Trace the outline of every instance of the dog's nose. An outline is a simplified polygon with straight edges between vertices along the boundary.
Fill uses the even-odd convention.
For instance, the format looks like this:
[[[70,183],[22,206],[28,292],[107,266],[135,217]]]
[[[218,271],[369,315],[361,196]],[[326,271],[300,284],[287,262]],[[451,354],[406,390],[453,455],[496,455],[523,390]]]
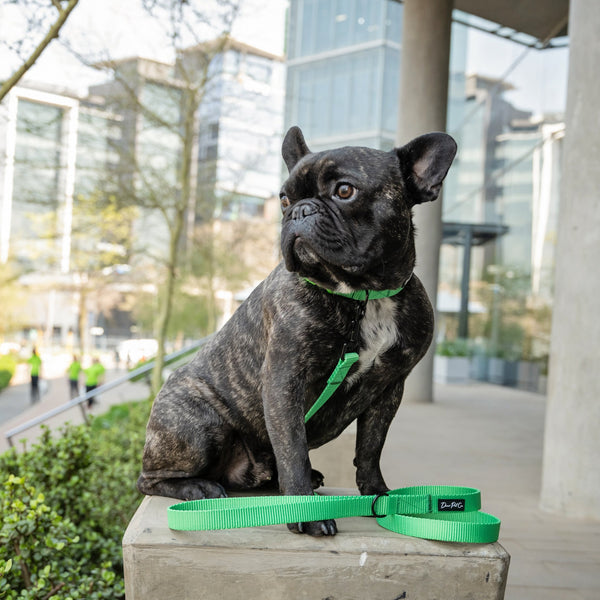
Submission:
[[[292,220],[302,220],[308,216],[317,213],[317,208],[313,204],[307,203],[299,203],[293,207],[291,216]]]

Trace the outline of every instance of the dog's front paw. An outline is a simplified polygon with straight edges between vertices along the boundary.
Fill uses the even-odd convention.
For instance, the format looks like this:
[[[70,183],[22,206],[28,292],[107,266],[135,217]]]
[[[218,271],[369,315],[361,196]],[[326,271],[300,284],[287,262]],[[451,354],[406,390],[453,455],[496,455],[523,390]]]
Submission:
[[[337,533],[337,529],[335,521],[330,519],[331,520],[316,521],[295,523],[291,523],[287,525],[290,531],[297,533],[304,533],[315,537],[326,536],[332,536]]]
[[[311,469],[311,486],[313,490],[317,489],[322,486],[323,486],[324,482],[324,476],[320,471],[313,469]]]
[[[385,485],[378,484],[370,485],[364,484],[362,485],[358,485],[358,488],[361,495],[376,495],[388,493],[390,488]]]
[[[390,488],[386,484],[382,476],[378,471],[361,469],[357,468],[356,481],[357,486],[361,495],[373,495],[382,494],[388,492]]]

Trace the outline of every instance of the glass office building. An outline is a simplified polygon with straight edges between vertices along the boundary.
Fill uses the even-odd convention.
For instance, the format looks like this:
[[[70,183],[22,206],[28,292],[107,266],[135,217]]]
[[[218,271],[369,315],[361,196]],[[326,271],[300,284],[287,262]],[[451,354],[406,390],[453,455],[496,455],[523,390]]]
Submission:
[[[74,255],[79,249],[73,238],[78,225],[78,200],[104,187],[107,164],[115,161],[112,139],[119,136],[119,127],[115,128],[115,119],[99,105],[56,90],[17,86],[8,94],[0,130],[0,263],[10,262],[24,277],[21,281],[31,292],[24,310],[30,329],[46,331],[49,340],[66,339],[68,331],[76,328],[74,317],[76,306],[73,295],[73,275],[76,270]],[[97,239],[87,230],[79,234],[94,253]]]
[[[18,142],[15,146],[13,196],[19,200],[12,204],[11,225],[11,235],[14,253],[25,261],[24,266],[30,269],[42,267],[59,269],[61,261],[61,247],[60,240],[62,236],[60,214],[64,212],[65,195],[64,183],[67,149],[63,139],[63,120],[68,109],[64,106],[49,105],[22,99],[17,105],[16,134]]]
[[[222,53],[214,57],[210,66],[209,83],[198,113],[198,145],[197,223],[212,217],[225,221],[263,216],[266,199],[277,196],[280,183],[280,146],[283,118],[285,65],[282,57],[231,39]],[[196,49],[192,48],[185,52],[185,57],[192,58]]]
[[[349,0],[345,2],[330,0],[291,0],[290,7],[288,42],[286,123],[300,125],[311,148],[320,149],[336,145],[363,145],[388,149],[393,147],[397,120],[402,19],[402,5],[393,1]]]
[[[107,276],[125,266],[139,278],[148,275],[169,249],[170,231],[167,221],[183,205],[185,213],[180,250],[191,260],[195,241],[207,241],[207,228],[227,222],[228,232],[240,245],[248,229],[269,230],[270,241],[266,248],[269,261],[262,260],[263,244],[255,262],[272,262],[274,241],[271,224],[276,221],[272,208],[280,186],[280,148],[283,117],[285,67],[283,58],[229,39],[227,47],[204,53],[201,46],[185,50],[172,65],[139,57],[115,62],[114,78],[91,88],[86,99],[62,92],[19,86],[13,89],[0,109],[0,264],[12,262],[20,273],[32,273],[30,279],[37,287],[42,278],[47,288],[77,289],[73,280]],[[58,298],[49,303],[57,310],[37,310],[33,327],[63,335],[76,328],[68,293],[62,294],[65,306],[61,312]],[[195,81],[182,79],[183,61],[208,55],[211,60],[209,79],[201,89],[195,103],[187,104]],[[186,181],[182,181],[184,148],[190,150]],[[191,68],[189,76],[203,82],[203,70]],[[102,256],[124,263],[104,268]],[[117,211],[118,228],[106,223]],[[253,229],[243,225],[246,219],[253,219]],[[99,301],[89,312],[98,312]],[[101,210],[108,210],[103,220]]]
[[[68,95],[34,88],[17,87],[11,92],[7,105],[7,114],[0,131],[4,155],[0,170],[0,205],[2,209],[2,227],[0,231],[0,262],[7,262],[9,258],[17,262],[24,271],[43,271],[67,273],[70,269],[72,219],[74,203],[78,195],[88,195],[101,188],[106,190],[106,169],[109,164],[115,164],[114,141],[121,135],[115,119],[100,106]]]

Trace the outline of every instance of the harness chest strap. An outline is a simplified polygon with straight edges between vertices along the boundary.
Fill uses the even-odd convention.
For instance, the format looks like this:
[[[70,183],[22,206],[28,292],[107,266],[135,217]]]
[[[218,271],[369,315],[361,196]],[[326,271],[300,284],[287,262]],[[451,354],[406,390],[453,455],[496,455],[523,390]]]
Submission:
[[[359,354],[356,352],[343,352],[342,356],[339,360],[334,370],[328,379],[326,386],[305,416],[305,423],[324,405],[343,382],[350,369],[359,359]],[[345,293],[331,290],[323,288],[309,279],[303,278],[306,282],[322,289],[331,294],[340,296],[365,303],[371,300],[387,298],[394,296],[402,291],[407,283],[398,288],[387,290],[358,290],[353,292]],[[360,320],[364,314],[365,306],[356,321],[356,334],[360,326]]]
[[[468,543],[490,543],[498,540],[500,520],[493,516],[479,511],[481,503],[479,489],[454,486],[415,486],[393,490],[384,495],[361,496],[277,496],[239,497],[199,500],[175,504],[168,509],[168,524],[171,529],[184,531],[226,529],[362,516],[375,516],[379,525],[394,532],[410,536],[435,540]]]
[[[352,352],[347,352],[339,361],[329,378],[325,387],[318,398],[305,415],[305,423],[325,404],[345,379],[349,370],[359,359],[358,353]]]

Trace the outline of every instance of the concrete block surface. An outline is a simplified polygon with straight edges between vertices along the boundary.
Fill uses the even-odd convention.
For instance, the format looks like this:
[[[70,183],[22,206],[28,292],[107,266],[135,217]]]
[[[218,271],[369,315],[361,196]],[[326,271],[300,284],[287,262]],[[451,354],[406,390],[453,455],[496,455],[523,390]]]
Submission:
[[[337,600],[398,600],[402,598],[425,600],[501,600],[504,595],[510,557],[500,544],[461,544],[424,540],[396,534],[380,527],[374,519],[362,517],[337,519],[338,533],[335,537],[320,538],[291,534],[285,525],[217,531],[182,532],[170,530],[167,524],[167,507],[178,502],[172,498],[146,497],[130,523],[123,539],[126,593],[127,600],[183,600],[243,598],[247,600],[291,600],[302,599]],[[347,490],[329,489],[327,493],[342,494]]]

